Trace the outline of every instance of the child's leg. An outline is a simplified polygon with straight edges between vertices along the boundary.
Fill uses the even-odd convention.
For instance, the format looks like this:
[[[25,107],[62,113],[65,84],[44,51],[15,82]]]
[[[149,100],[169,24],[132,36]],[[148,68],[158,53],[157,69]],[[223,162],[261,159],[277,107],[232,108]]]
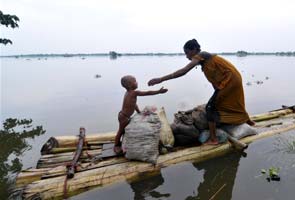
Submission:
[[[123,129],[121,125],[119,125],[119,128],[116,135],[115,140],[115,146],[121,146],[121,141],[120,141],[122,136],[125,132],[124,127]]]
[[[121,153],[122,151],[121,145],[121,141],[120,141],[122,136],[125,132],[125,128],[128,124],[129,123],[129,119],[127,117],[123,116],[121,116],[120,113],[118,118],[119,120],[119,128],[116,135],[115,140],[114,151],[117,153]]]
[[[124,131],[125,126],[124,129],[121,122],[119,125],[119,128],[116,135],[115,140],[114,148],[113,149],[116,154],[118,154],[122,153],[121,140],[120,142],[122,135],[123,135],[125,131],[125,129]]]

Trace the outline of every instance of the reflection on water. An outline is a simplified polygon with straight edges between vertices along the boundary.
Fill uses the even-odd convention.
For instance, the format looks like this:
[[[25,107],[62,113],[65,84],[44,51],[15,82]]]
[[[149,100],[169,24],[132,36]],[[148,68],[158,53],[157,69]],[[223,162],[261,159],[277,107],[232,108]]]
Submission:
[[[186,198],[186,200],[209,199],[214,197],[214,199],[232,199],[233,188],[239,164],[240,159],[242,154],[237,152],[234,153],[227,156],[214,159],[207,162],[193,164],[197,170],[204,170],[204,174],[203,176],[204,182],[200,183],[197,190],[198,192],[195,197],[190,196]]]
[[[279,136],[281,137],[277,137],[275,142],[274,144],[276,148],[277,151],[279,151],[287,153],[295,153],[295,136],[292,136],[288,138],[283,136]]]
[[[235,152],[229,155],[204,162],[200,163],[194,163],[193,165],[197,172],[203,171],[203,177],[196,178],[200,180],[203,178],[203,181],[197,182],[195,186],[196,188],[192,195],[183,198],[186,200],[201,200],[205,199],[207,200],[211,198],[214,199],[221,199],[228,200],[232,199],[232,194],[235,181],[236,175],[239,165],[240,159],[242,154],[238,152]],[[176,199],[169,193],[158,192],[164,189],[159,187],[164,184],[165,184],[164,179],[160,171],[158,174],[140,181],[135,182],[131,182],[130,185],[134,194],[134,200],[155,199]],[[178,186],[185,183],[184,177],[179,177]],[[181,187],[176,188],[178,193],[183,193]],[[182,171],[178,171],[178,173],[185,173]],[[191,187],[190,185],[187,185],[187,189]],[[186,196],[185,193],[182,195]]]
[[[164,183],[164,179],[159,171],[157,175],[149,176],[149,178],[147,173],[145,176],[146,177],[143,182],[142,178],[140,181],[132,182],[130,184],[131,187],[133,192],[134,192],[134,200],[144,200],[148,197],[152,197],[156,199],[164,199],[170,197],[170,194],[168,193],[162,193],[157,191],[156,189],[161,185]]]
[[[188,200],[219,199],[226,200],[237,199],[241,200],[252,199],[281,199],[294,200],[294,191],[295,178],[294,173],[295,166],[294,162],[295,158],[293,153],[289,152],[273,151],[276,147],[276,136],[253,142],[246,151],[247,155],[238,152],[234,152],[218,158],[199,163],[190,164],[190,163],[179,164],[164,168],[159,172],[148,178],[145,175],[140,181],[134,182],[129,182],[129,187],[124,184],[119,184],[115,187],[108,187],[81,195],[72,199],[93,199],[93,197],[98,197],[103,200],[113,199],[119,196],[126,196],[121,199],[150,199],[163,199],[176,200],[183,199]],[[270,166],[280,167],[281,181],[269,183],[263,176],[259,176],[262,169]],[[289,141],[293,141],[295,133],[295,132],[284,133],[284,137]],[[120,195],[113,194],[120,191]]]
[[[22,168],[23,164],[19,158],[25,151],[29,150],[31,146],[30,146],[26,140],[30,138],[32,139],[37,136],[39,136],[45,133],[45,130],[40,126],[32,127],[32,120],[23,119],[21,120],[9,118],[3,122],[3,129],[0,130],[0,145],[1,149],[0,154],[0,197],[4,198],[8,196],[8,189],[12,183],[9,177],[13,175],[14,173],[19,172]]]

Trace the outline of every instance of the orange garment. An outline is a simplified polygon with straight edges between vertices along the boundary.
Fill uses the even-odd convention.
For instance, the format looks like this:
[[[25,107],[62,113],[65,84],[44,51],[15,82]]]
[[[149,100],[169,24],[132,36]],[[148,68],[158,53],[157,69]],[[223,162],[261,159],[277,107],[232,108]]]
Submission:
[[[215,89],[220,89],[216,98],[216,108],[219,114],[221,124],[222,123],[235,124],[239,124],[244,123],[250,119],[248,114],[245,108],[244,93],[242,83],[242,78],[240,74],[233,64],[221,57],[216,55],[213,55],[206,59],[201,55],[205,55],[201,52],[200,54],[193,56],[200,61],[204,74],[210,83],[212,84]]]

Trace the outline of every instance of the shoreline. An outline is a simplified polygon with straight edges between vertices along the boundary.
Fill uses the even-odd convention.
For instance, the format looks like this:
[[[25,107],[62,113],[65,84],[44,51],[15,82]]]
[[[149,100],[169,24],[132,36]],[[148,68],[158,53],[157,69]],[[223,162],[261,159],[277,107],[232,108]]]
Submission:
[[[108,56],[112,58],[115,58],[123,56],[129,56],[133,57],[140,56],[183,56],[186,54],[182,53],[119,53],[112,51],[109,53],[88,53],[90,54],[82,53],[75,53],[55,54],[27,54],[7,55],[0,55],[0,58],[20,58],[51,57],[104,57]],[[240,51],[236,52],[225,52],[217,53],[215,54],[222,55],[228,55],[241,57],[250,56],[295,56],[295,50],[294,52],[288,51],[290,52],[251,52]]]

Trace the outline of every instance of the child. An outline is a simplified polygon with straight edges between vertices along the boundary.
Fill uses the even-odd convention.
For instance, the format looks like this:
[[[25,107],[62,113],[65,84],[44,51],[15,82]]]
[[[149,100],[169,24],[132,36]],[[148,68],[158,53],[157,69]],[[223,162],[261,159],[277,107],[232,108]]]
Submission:
[[[136,80],[134,76],[128,75],[121,78],[121,85],[127,90],[124,96],[123,105],[122,104],[122,109],[118,114],[119,128],[117,132],[117,134],[115,138],[115,144],[113,149],[116,154],[118,154],[122,153],[121,142],[120,140],[125,131],[125,127],[129,124],[130,118],[136,109],[136,113],[140,113],[140,111],[137,105],[137,96],[141,96],[154,95],[164,93],[165,93],[169,90],[163,88],[163,86],[161,89],[154,91],[142,91],[136,90],[138,86],[138,85]]]

